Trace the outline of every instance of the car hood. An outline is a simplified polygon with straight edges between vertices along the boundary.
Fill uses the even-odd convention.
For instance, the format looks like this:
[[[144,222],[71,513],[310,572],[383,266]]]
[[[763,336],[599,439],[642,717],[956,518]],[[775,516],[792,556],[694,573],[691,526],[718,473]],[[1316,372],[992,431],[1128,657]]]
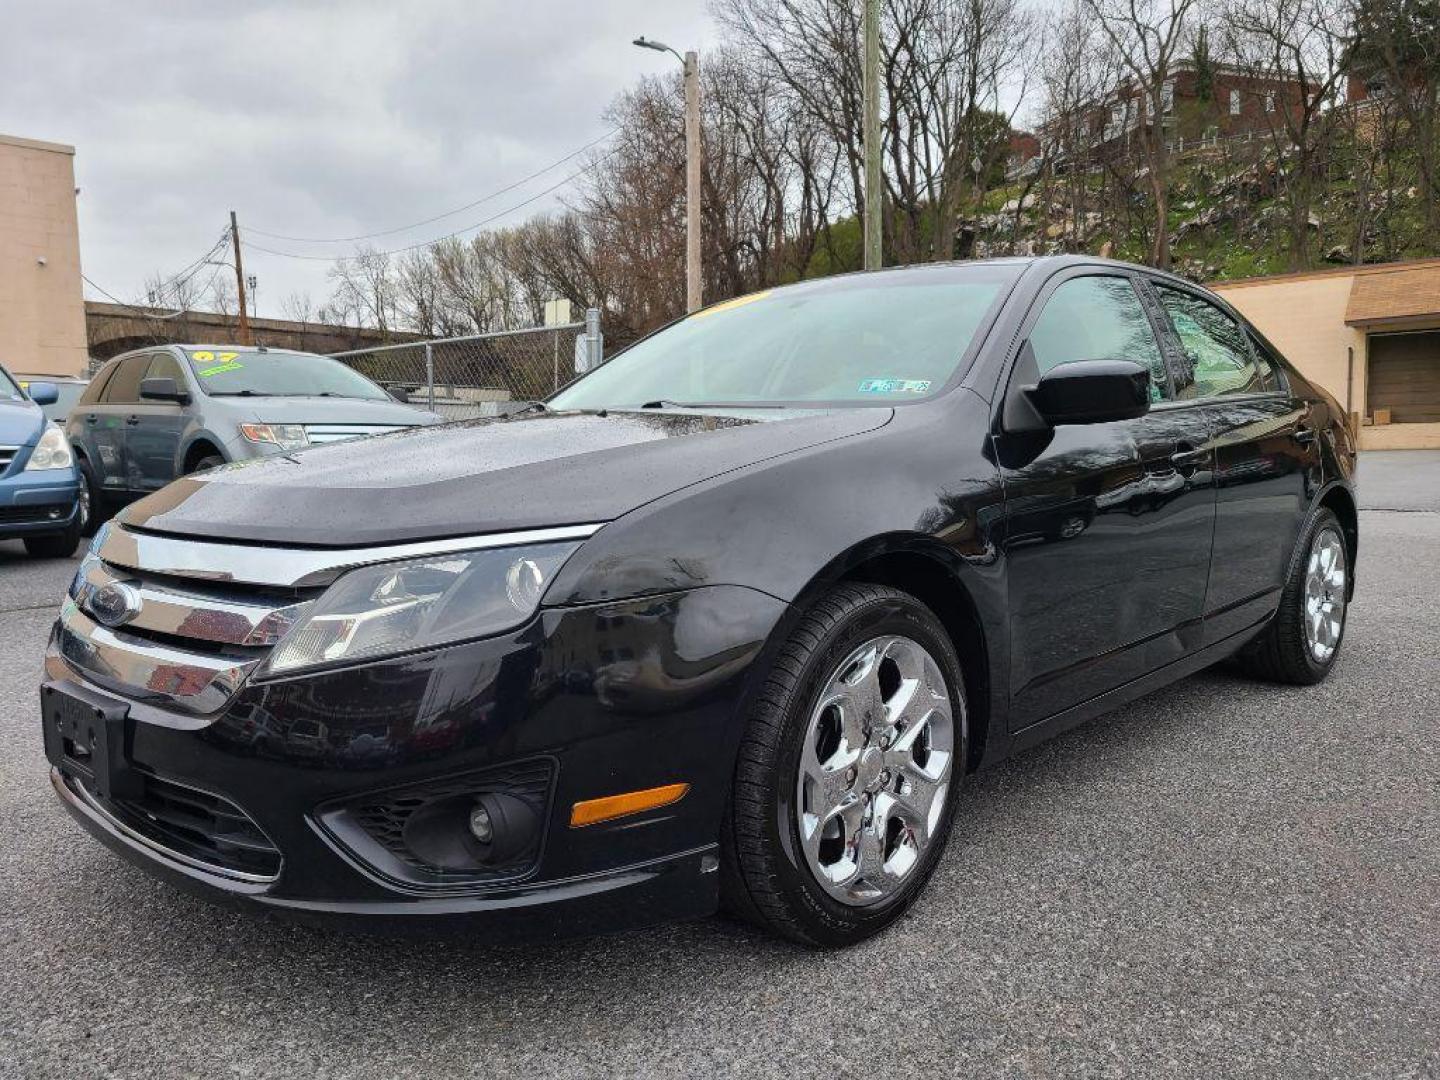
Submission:
[[[734,414],[687,412],[540,413],[507,419],[483,419],[419,428],[241,463],[179,481],[131,506],[121,518],[125,524],[153,531],[204,538],[330,547],[382,544],[610,520],[669,493],[729,471],[883,426],[894,413],[889,407],[827,411],[750,410]]]
[[[220,402],[245,414],[256,422],[302,424],[333,423],[382,425],[411,425],[439,423],[441,418],[432,413],[394,401],[316,396],[282,396],[266,397],[222,396],[209,400]]]
[[[0,400],[0,445],[29,445],[37,439],[44,429],[44,414],[40,407],[28,401]]]

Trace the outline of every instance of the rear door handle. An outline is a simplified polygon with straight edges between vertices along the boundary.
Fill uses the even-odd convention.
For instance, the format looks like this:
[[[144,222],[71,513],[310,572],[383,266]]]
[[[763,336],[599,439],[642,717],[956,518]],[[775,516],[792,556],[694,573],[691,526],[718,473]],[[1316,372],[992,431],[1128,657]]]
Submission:
[[[130,426],[134,426],[140,424],[140,417],[137,415],[132,415],[127,417],[126,424]]]
[[[1296,429],[1294,433],[1294,437],[1297,442],[1303,445],[1307,445],[1315,441],[1316,437],[1316,433],[1314,429],[1302,427]]]
[[[87,414],[86,419],[86,423],[90,425],[94,425],[98,423],[98,417],[94,414]]]
[[[1209,457],[1210,451],[1206,448],[1198,448],[1182,443],[1170,457],[1170,461],[1177,469],[1190,468],[1199,465]]]

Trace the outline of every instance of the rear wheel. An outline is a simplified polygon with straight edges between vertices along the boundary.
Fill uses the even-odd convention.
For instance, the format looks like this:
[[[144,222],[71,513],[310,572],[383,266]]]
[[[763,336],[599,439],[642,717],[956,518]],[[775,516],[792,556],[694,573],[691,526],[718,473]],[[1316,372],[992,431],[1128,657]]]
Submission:
[[[810,609],[776,657],[742,742],[723,837],[722,895],[728,909],[772,931],[805,944],[832,947],[856,943],[892,924],[919,895],[945,846],[965,758],[966,732],[962,678],[955,652],[939,620],[910,594],[878,585],[848,584],[831,591]]]
[[[1343,530],[1334,513],[1324,507],[1312,517],[1301,537],[1303,556],[1296,560],[1285,586],[1277,612],[1266,630],[1240,655],[1241,663],[1249,672],[1264,679],[1300,685],[1312,685],[1324,679],[1334,662],[1343,639],[1347,609],[1350,567]]]
[[[224,458],[218,455],[207,455],[193,463],[187,475],[218,467],[226,463]]]

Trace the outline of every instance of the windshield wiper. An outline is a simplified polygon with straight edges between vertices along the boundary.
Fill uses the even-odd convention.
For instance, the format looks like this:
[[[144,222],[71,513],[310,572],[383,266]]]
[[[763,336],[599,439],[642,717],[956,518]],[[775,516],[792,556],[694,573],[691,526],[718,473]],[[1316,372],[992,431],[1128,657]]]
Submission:
[[[550,411],[548,406],[542,401],[535,400],[523,403],[517,408],[510,410],[501,415],[507,418],[522,415],[531,412],[546,412]]]
[[[240,389],[242,390],[222,391],[209,391],[210,396],[284,396],[282,395],[265,394],[251,389]]]
[[[643,409],[654,409],[677,408],[689,407],[687,405],[667,399],[657,399],[642,404],[639,407]]]

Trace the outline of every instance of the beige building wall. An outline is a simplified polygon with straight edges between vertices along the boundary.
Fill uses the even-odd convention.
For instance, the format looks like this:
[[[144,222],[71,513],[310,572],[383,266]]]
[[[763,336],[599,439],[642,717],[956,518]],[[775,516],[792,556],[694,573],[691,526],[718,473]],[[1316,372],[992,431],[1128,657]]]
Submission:
[[[13,372],[82,375],[88,364],[86,329],[82,288],[72,147],[0,135],[0,362]]]
[[[1329,391],[1351,413],[1363,419],[1368,416],[1366,377],[1368,366],[1368,331],[1440,325],[1440,311],[1434,321],[1421,317],[1406,318],[1403,325],[1350,325],[1346,320],[1356,276],[1395,272],[1391,267],[1377,266],[1314,272],[1210,285],[1261,330],[1305,376]],[[1374,426],[1363,422],[1359,429],[1360,449],[1403,449],[1440,448],[1440,423],[1411,423]]]

